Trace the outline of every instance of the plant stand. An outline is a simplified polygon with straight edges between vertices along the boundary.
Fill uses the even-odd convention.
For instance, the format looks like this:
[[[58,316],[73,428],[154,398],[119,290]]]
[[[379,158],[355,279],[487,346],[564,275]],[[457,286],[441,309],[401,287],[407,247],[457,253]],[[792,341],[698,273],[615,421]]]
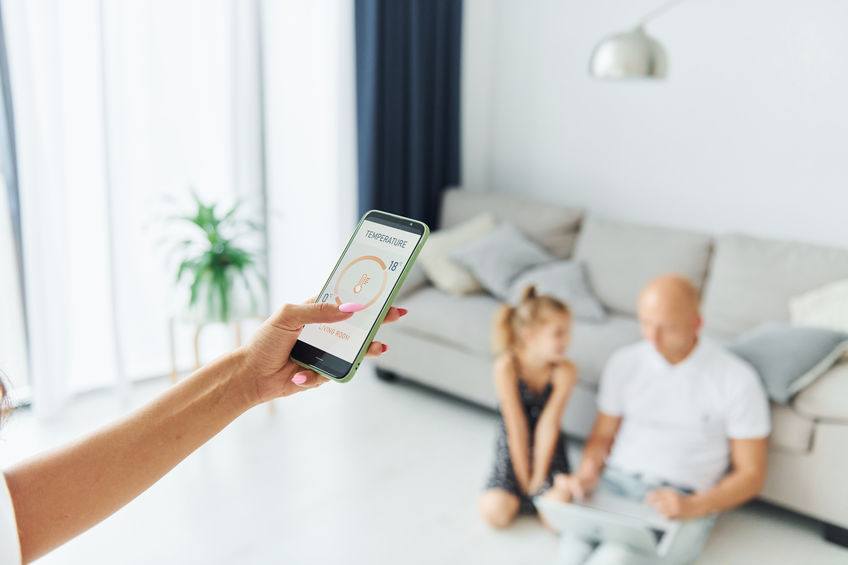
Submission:
[[[171,364],[170,380],[172,385],[178,381],[179,377],[176,360],[175,317],[169,318],[169,348]],[[193,343],[195,366],[195,371],[201,367],[199,347],[201,333],[203,329],[207,324],[202,323],[196,325],[193,339]],[[235,347],[240,347],[242,344],[242,320],[237,320],[233,322]],[[270,412],[274,412],[275,408],[273,400],[267,402]],[[264,318],[258,316],[253,317],[263,323]]]

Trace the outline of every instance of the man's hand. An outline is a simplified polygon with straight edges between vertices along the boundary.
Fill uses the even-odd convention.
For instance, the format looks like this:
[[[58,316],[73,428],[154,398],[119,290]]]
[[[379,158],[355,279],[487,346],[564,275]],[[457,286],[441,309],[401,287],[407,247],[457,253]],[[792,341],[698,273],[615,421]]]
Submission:
[[[700,515],[694,502],[691,496],[682,494],[675,490],[670,488],[663,488],[651,492],[645,497],[645,502],[653,507],[666,518],[671,519],[686,519],[696,517]]]
[[[599,481],[600,473],[594,465],[581,465],[581,469],[575,474],[558,474],[554,479],[554,488],[556,489],[558,498],[567,502],[576,498],[581,499],[587,497],[596,487]]]
[[[254,386],[248,387],[251,391],[255,390],[255,403],[260,403],[277,397],[286,396],[305,390],[317,387],[329,380],[325,377],[298,365],[289,359],[290,352],[305,325],[316,323],[332,323],[349,319],[355,313],[342,311],[333,303],[315,303],[313,298],[303,304],[286,304],[264,322],[254,333],[246,344],[240,348],[240,352],[246,376],[254,381]],[[367,351],[367,356],[372,357],[379,356],[388,349],[387,345],[375,341],[370,344]],[[408,312],[404,309],[392,307],[385,316],[384,323],[395,321]]]
[[[593,460],[584,458],[576,474],[570,475],[561,475],[565,478],[560,479],[560,483],[569,490],[570,496],[582,499],[588,496],[596,488],[599,481],[602,468],[600,464]]]

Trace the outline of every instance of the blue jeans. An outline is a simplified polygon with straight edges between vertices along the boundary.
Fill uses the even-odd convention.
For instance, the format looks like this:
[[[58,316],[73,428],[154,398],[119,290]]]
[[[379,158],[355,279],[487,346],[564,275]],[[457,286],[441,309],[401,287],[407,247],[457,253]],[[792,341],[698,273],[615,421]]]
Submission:
[[[574,534],[564,533],[561,539],[557,563],[561,565],[654,564],[673,565],[694,563],[700,554],[714,524],[717,516],[709,516],[683,521],[667,554],[662,558],[649,556],[615,542],[603,542],[599,543],[583,539]],[[661,481],[630,474],[609,467],[604,471],[597,489],[602,489],[623,497],[641,502],[649,492],[663,487],[672,488],[689,495],[689,490]]]

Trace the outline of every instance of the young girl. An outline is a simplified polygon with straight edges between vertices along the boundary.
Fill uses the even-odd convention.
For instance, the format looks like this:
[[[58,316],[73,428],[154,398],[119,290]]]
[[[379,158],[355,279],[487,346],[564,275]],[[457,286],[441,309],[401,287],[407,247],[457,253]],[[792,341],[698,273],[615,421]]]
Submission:
[[[561,416],[576,381],[576,368],[563,356],[570,342],[571,315],[567,306],[551,296],[537,295],[534,285],[525,288],[518,306],[503,305],[495,317],[493,336],[494,344],[499,353],[494,368],[495,385],[500,405],[501,421],[496,445],[495,464],[479,502],[479,508],[485,520],[495,528],[506,527],[518,513],[534,513],[535,509],[530,497],[544,492],[551,487],[555,475],[569,472],[564,435],[560,429]]]

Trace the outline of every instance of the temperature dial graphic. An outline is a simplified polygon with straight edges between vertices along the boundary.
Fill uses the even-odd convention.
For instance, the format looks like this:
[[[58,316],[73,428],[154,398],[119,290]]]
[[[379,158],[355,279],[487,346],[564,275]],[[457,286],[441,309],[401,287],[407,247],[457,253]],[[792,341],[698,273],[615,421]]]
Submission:
[[[335,299],[338,304],[349,302],[359,302],[367,308],[373,304],[381,295],[385,287],[388,276],[386,264],[378,257],[371,255],[354,258],[343,268],[338,278],[334,289]]]

